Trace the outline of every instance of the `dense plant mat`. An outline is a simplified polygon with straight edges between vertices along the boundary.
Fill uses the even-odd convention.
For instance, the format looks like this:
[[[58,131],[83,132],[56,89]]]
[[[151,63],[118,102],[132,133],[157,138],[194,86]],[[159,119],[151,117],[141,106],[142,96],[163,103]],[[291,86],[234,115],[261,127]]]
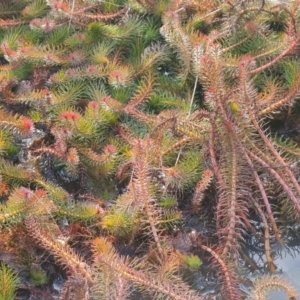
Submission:
[[[0,5],[0,214],[1,241],[0,250],[0,299],[117,299],[209,299],[196,284],[202,262],[209,261],[211,270],[218,279],[218,291],[224,299],[264,299],[270,289],[282,289],[290,299],[296,299],[295,290],[280,279],[264,275],[256,282],[251,295],[240,290],[245,240],[250,236],[263,244],[266,268],[262,271],[274,271],[276,267],[273,261],[274,249],[284,249],[287,224],[294,226],[299,225],[300,203],[299,160],[299,120],[300,66],[299,62],[300,30],[300,0],[278,5],[268,1],[137,0],[82,1],[47,0],[1,0]],[[60,287],[53,291],[58,274],[61,279]],[[252,220],[259,220],[260,226],[254,227]]]

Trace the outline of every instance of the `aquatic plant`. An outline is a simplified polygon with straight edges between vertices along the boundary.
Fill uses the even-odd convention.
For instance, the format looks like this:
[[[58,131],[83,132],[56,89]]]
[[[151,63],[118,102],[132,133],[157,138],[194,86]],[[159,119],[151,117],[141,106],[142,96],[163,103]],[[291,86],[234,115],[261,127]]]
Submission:
[[[0,289],[1,287],[0,295],[0,299],[3,300],[11,300],[15,299],[15,295],[18,282],[18,278],[16,274],[14,273],[12,269],[5,265],[6,264],[1,263],[0,270]]]
[[[298,224],[300,215],[299,140],[288,132],[297,131],[298,122],[292,123],[299,114],[300,71],[298,54],[300,42],[299,29],[300,1],[277,5],[269,1],[119,0],[105,1],[24,0],[10,2],[0,1],[0,103],[0,216],[1,234],[6,242],[0,247],[0,253],[10,254],[5,263],[9,266],[12,260],[23,264],[30,277],[31,271],[23,262],[31,251],[46,251],[66,280],[60,294],[60,299],[126,299],[136,292],[156,298],[189,299],[202,299],[200,292],[190,287],[184,273],[194,274],[208,254],[221,285],[220,292],[225,299],[241,299],[243,295],[239,288],[238,267],[245,237],[253,233],[264,244],[265,258],[269,271],[274,271],[272,244],[285,245],[283,219]],[[198,228],[187,233],[188,221],[210,218],[213,225],[213,237],[208,237]],[[264,231],[256,230],[251,223],[253,216],[261,220]],[[34,241],[34,246],[15,242],[20,238]],[[178,231],[187,243],[179,246]],[[264,286],[271,286],[275,279],[265,279]],[[281,130],[289,125],[292,130]],[[42,284],[33,280],[32,285]]]

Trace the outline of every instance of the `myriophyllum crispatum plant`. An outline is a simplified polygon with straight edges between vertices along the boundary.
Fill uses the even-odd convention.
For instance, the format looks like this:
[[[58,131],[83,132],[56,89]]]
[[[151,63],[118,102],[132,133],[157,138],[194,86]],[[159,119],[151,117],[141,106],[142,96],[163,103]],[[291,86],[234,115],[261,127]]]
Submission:
[[[202,260],[211,257],[211,266],[219,280],[220,292],[224,299],[240,299],[244,297],[239,288],[238,270],[242,257],[246,257],[244,242],[250,235],[264,246],[266,269],[273,272],[276,268],[273,249],[284,247],[283,235],[288,231],[284,222],[299,224],[300,202],[299,165],[299,108],[300,74],[298,53],[300,41],[300,0],[278,3],[270,1],[116,0],[107,1],[21,0],[0,3],[0,225],[4,243],[0,247],[1,265],[5,276],[18,263],[30,279],[30,261],[40,266],[41,274],[46,273],[44,261],[51,262],[65,281],[59,299],[129,299],[133,296],[175,299],[203,299],[197,285],[188,286],[197,277]],[[43,279],[27,281],[30,292],[43,282],[44,287],[53,283]],[[278,285],[277,280],[267,277],[257,291]],[[260,219],[262,226],[255,229],[252,219]],[[12,281],[12,294],[17,291],[17,280]],[[15,243],[21,237],[33,243]]]

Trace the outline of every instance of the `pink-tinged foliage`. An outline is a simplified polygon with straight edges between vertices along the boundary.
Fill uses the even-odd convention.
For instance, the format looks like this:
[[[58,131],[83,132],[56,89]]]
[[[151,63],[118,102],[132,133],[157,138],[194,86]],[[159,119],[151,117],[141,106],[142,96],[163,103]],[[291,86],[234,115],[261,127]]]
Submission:
[[[110,73],[108,79],[109,84],[113,86],[114,87],[124,87],[128,85],[131,79],[131,74],[129,68],[125,66],[121,66],[117,68]]]
[[[48,19],[40,19],[36,18],[31,21],[29,25],[31,29],[39,29],[45,32],[51,32],[56,26],[54,20]]]
[[[65,10],[68,9],[68,4],[61,0],[58,0],[54,1],[56,0],[52,1],[54,0],[49,0],[51,7],[53,11],[58,11],[60,12]]]
[[[19,118],[18,123],[17,125],[22,134],[27,135],[32,135],[35,129],[34,125],[31,119],[27,117],[23,117],[23,116]]]
[[[106,147],[105,145],[104,152],[110,153],[108,154],[112,155],[116,154],[117,150],[117,148],[113,145],[107,145]]]
[[[97,111],[99,108],[99,103],[95,101],[92,101],[88,103],[88,109],[90,109],[92,111]]]
[[[24,187],[21,187],[18,191],[20,195],[21,196],[26,199],[31,199],[34,195],[33,191]]]
[[[81,51],[75,50],[77,51],[74,51],[68,55],[68,61],[69,61],[71,65],[76,65],[74,66],[81,64],[85,59],[86,58],[84,53]]]
[[[63,122],[64,121],[74,122],[80,118],[80,114],[76,112],[68,111],[66,111],[60,114],[60,118]]]

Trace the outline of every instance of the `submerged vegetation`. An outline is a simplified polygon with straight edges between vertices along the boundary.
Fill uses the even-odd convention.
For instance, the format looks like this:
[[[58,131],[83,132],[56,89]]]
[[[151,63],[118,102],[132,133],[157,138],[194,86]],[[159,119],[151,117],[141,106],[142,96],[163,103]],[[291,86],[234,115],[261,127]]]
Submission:
[[[53,299],[48,287],[59,273],[64,284],[58,291],[60,300],[107,299],[208,299],[194,283],[203,260],[209,259],[211,268],[219,281],[219,291],[224,299],[264,299],[269,289],[281,289],[292,299],[296,299],[296,294],[290,285],[273,276],[261,276],[253,287],[253,294],[248,295],[240,289],[243,246],[247,237],[252,236],[264,246],[266,268],[271,274],[276,268],[273,259],[274,249],[285,249],[287,225],[298,226],[300,211],[299,148],[300,86],[300,0],[279,4],[267,1],[147,0],[72,1],[58,0],[2,0],[0,4],[0,224],[1,235],[0,256],[0,299],[21,299],[22,290],[31,299]],[[253,219],[260,220],[261,228],[253,226]]]

